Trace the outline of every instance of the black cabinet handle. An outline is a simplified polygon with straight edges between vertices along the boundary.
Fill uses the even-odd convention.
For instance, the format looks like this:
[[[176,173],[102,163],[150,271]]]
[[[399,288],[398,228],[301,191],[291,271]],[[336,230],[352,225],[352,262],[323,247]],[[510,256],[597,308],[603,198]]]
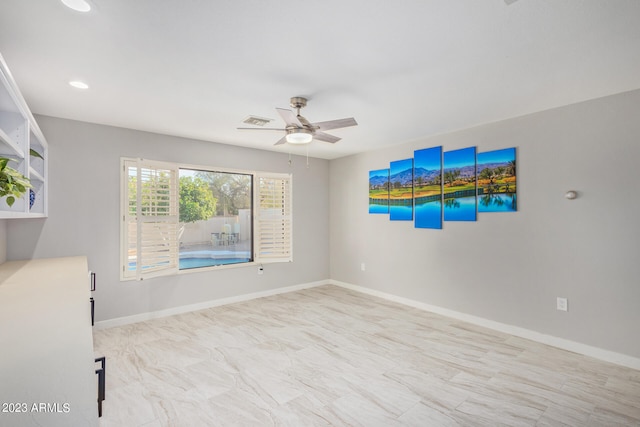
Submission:
[[[95,302],[93,297],[90,297],[91,313],[91,325],[94,326],[95,312]]]
[[[96,289],[96,274],[95,272],[91,272],[90,274],[91,280],[91,291],[95,291]]]
[[[102,415],[102,403],[106,397],[106,386],[105,382],[106,378],[106,357],[95,358],[95,362],[101,364],[100,368],[95,371],[98,376],[98,400],[97,398],[98,406],[98,414],[100,418]]]

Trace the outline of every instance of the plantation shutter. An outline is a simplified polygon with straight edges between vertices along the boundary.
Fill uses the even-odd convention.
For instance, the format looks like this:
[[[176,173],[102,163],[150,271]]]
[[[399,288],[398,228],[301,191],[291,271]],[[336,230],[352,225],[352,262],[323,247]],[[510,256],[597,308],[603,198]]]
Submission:
[[[259,173],[255,175],[256,180],[255,187],[255,231],[256,235],[255,242],[256,252],[254,261],[263,263],[272,262],[292,262],[292,178],[290,174],[267,174]]]
[[[124,160],[124,179],[123,187],[127,203],[123,203],[128,210],[123,215],[124,228],[123,233],[125,250],[123,256],[123,278],[135,278],[139,280],[147,278],[176,273],[178,269],[179,259],[178,230],[179,207],[178,182],[178,167],[172,164],[138,159],[138,160]]]

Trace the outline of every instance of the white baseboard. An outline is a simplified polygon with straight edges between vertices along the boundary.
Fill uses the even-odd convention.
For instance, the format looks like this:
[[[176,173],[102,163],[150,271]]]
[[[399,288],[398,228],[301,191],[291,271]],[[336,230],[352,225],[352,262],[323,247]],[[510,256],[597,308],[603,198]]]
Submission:
[[[630,368],[640,370],[640,359],[630,356],[603,349],[526,329],[459,312],[394,295],[352,284],[330,279],[328,283],[338,286],[384,299],[415,308],[431,312],[491,329],[548,345]]]
[[[324,280],[280,288],[264,291],[224,298],[213,300],[156,311],[95,322],[94,329],[105,329],[113,327],[136,323],[148,320],[170,316],[220,306],[226,305],[279,294],[292,292],[315,287],[329,284],[329,280]]]

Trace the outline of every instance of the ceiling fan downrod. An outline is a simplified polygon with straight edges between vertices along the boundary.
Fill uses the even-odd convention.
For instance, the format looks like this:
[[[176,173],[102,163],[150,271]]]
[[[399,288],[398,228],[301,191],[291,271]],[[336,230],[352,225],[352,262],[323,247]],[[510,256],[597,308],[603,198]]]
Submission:
[[[290,100],[290,105],[291,107],[296,109],[297,111],[297,116],[300,116],[300,110],[307,105],[307,99],[303,97],[292,97]]]

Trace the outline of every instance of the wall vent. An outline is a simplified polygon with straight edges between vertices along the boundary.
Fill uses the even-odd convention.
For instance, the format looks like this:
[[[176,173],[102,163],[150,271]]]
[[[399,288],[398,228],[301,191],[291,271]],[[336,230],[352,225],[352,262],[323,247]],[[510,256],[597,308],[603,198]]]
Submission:
[[[244,123],[252,125],[260,126],[264,126],[268,123],[274,120],[272,119],[264,118],[256,116],[249,116],[242,122]]]

